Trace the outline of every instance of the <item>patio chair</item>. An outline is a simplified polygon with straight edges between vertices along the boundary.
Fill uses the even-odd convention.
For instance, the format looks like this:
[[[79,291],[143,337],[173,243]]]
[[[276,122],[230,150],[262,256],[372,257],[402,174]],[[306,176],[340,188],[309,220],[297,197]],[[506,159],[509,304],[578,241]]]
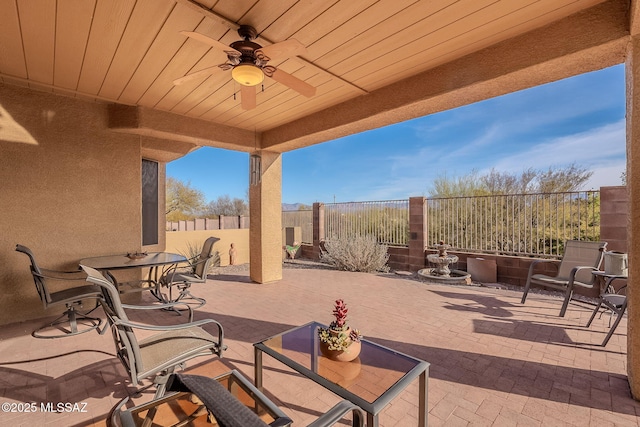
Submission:
[[[550,276],[542,274],[534,274],[534,268],[541,263],[554,261],[544,259],[533,261],[530,266],[524,291],[522,298],[521,303],[524,304],[531,286],[533,284],[560,290],[564,292],[564,300],[559,315],[560,317],[564,317],[575,286],[579,286],[585,288],[592,288],[596,282],[595,277],[592,272],[598,270],[602,261],[607,242],[595,242],[571,240],[566,242],[565,247],[564,254],[559,266],[556,276]]]
[[[140,391],[152,386],[156,386],[156,397],[164,396],[166,379],[177,367],[184,367],[186,361],[198,356],[214,354],[221,357],[226,347],[223,343],[223,329],[221,324],[212,319],[208,319],[171,326],[159,326],[130,322],[124,308],[144,310],[165,309],[176,305],[176,303],[140,306],[122,305],[117,288],[97,270],[81,265],[81,267],[87,274],[86,280],[97,285],[101,288],[103,296],[102,302],[116,347],[117,356],[129,374],[133,385],[138,386],[142,380],[153,377],[152,384],[139,390]],[[139,341],[134,330],[156,331],[156,333]],[[208,324],[216,325],[218,333],[216,338],[201,328]],[[126,397],[120,404],[126,403]]]
[[[193,283],[205,283],[207,279],[207,274],[213,260],[213,245],[221,239],[214,237],[209,237],[204,243],[201,252],[187,261],[190,265],[174,265],[163,272],[159,282],[161,287],[166,287],[168,295],[161,294],[161,290],[156,290],[156,295],[165,302],[186,302],[193,305],[195,309],[206,304],[206,299],[194,296],[190,293],[190,288]],[[178,291],[178,295],[173,296],[173,290],[174,286]]]
[[[622,286],[617,292],[611,287],[611,283],[616,279],[627,279],[627,276],[615,276],[608,281],[607,286],[607,292],[601,294],[599,301],[586,325],[589,328],[596,315],[602,306],[611,311],[611,316],[609,320],[609,325],[610,329],[601,345],[602,347],[606,346],[623,317],[627,307],[627,302],[626,291],[627,285]],[[612,326],[611,323],[614,314],[617,316]]]
[[[200,418],[213,417],[216,425],[223,427],[282,427],[291,425],[292,421],[284,412],[236,370],[233,370],[216,378],[212,378],[196,375],[172,374],[167,381],[167,390],[177,392],[136,407],[117,412],[112,418],[112,425],[121,425],[125,427],[132,427],[142,425],[151,425],[162,416],[169,418],[167,412],[162,413],[161,405],[169,405],[179,399],[185,399],[193,393],[203,405],[190,405],[194,408],[191,414],[184,413],[183,418],[173,425],[188,425]],[[350,411],[353,416],[352,426],[364,427],[364,413],[360,408],[344,399],[307,427],[329,427],[339,422]],[[176,412],[186,411],[186,404],[183,403]],[[179,418],[173,413],[169,416]],[[160,425],[168,425],[165,421]],[[261,418],[257,413],[264,414]]]
[[[53,321],[33,331],[31,335],[37,338],[58,338],[77,335],[98,329],[102,324],[102,319],[88,316],[93,310],[99,306],[97,300],[101,298],[102,294],[101,290],[98,286],[86,284],[84,275],[79,271],[69,272],[45,269],[39,267],[31,250],[25,246],[17,244],[15,250],[28,256],[30,260],[30,270],[39,296],[45,310],[51,307],[64,305],[66,309],[64,313]],[[87,299],[92,299],[96,301],[96,306],[87,313],[82,313],[77,310],[82,307],[82,302]],[[62,283],[73,283],[74,286],[58,291],[50,291],[51,282]],[[63,333],[51,332],[57,329]],[[63,326],[68,323],[68,327]]]

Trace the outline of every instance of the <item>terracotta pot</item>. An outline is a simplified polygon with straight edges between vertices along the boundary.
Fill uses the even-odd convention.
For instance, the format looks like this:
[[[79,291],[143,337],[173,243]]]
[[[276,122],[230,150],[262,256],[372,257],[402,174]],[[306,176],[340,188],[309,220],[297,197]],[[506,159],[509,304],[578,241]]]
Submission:
[[[320,341],[320,348],[323,355],[332,360],[338,361],[349,362],[355,359],[359,356],[361,349],[361,342],[354,342],[353,340],[346,350],[330,350],[327,343]],[[335,335],[339,333],[331,330],[329,330],[330,334]],[[349,328],[344,332],[348,335],[350,333],[351,329]]]
[[[321,357],[318,361],[318,373],[325,378],[345,388],[350,386],[358,376],[361,370],[361,363],[359,357],[348,363],[332,360],[327,357]]]

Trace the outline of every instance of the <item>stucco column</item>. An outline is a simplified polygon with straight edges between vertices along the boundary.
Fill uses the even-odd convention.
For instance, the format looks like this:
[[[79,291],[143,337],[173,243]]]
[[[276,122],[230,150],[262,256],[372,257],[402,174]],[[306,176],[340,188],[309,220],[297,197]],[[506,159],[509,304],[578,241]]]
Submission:
[[[627,292],[628,304],[628,331],[627,340],[628,376],[632,394],[634,398],[640,400],[640,285],[635,278],[640,278],[640,39],[632,36],[626,61],[627,139],[627,172],[628,210],[629,215],[627,230],[630,237],[628,242],[629,270],[629,276]]]
[[[260,150],[257,154],[260,158],[259,182],[255,183],[250,182],[249,191],[250,233],[250,277],[252,281],[259,283],[266,283],[282,279],[282,207],[281,203],[282,179],[282,162],[280,153]]]

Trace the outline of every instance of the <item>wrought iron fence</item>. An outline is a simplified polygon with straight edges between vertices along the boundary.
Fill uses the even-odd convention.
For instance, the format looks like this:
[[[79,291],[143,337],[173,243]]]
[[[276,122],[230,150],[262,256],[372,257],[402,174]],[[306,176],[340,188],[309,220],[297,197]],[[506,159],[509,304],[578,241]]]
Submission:
[[[301,227],[301,243],[313,244],[313,210],[298,210],[296,211],[282,211],[282,228],[291,227]]]
[[[521,255],[542,255],[558,257],[563,253],[563,242],[567,240],[600,240],[600,198],[599,191],[574,192],[506,195],[469,197],[435,198],[428,200],[427,220],[428,241],[435,243],[442,240],[456,249],[489,253]]]
[[[357,234],[375,236],[379,243],[402,246],[408,245],[409,222],[409,200],[391,200],[389,201],[374,201],[325,204],[325,235],[327,239],[346,237]]]

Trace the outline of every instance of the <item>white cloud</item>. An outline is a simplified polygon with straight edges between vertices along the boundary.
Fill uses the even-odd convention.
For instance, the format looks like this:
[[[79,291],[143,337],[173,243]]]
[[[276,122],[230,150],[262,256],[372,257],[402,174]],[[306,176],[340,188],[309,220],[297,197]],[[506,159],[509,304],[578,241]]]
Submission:
[[[555,138],[547,142],[533,146],[527,150],[500,159],[491,166],[500,171],[517,172],[530,167],[537,169],[546,169],[551,167],[575,164],[593,171],[610,167],[612,162],[619,163],[624,163],[626,146],[625,120],[620,121],[577,134]]]

